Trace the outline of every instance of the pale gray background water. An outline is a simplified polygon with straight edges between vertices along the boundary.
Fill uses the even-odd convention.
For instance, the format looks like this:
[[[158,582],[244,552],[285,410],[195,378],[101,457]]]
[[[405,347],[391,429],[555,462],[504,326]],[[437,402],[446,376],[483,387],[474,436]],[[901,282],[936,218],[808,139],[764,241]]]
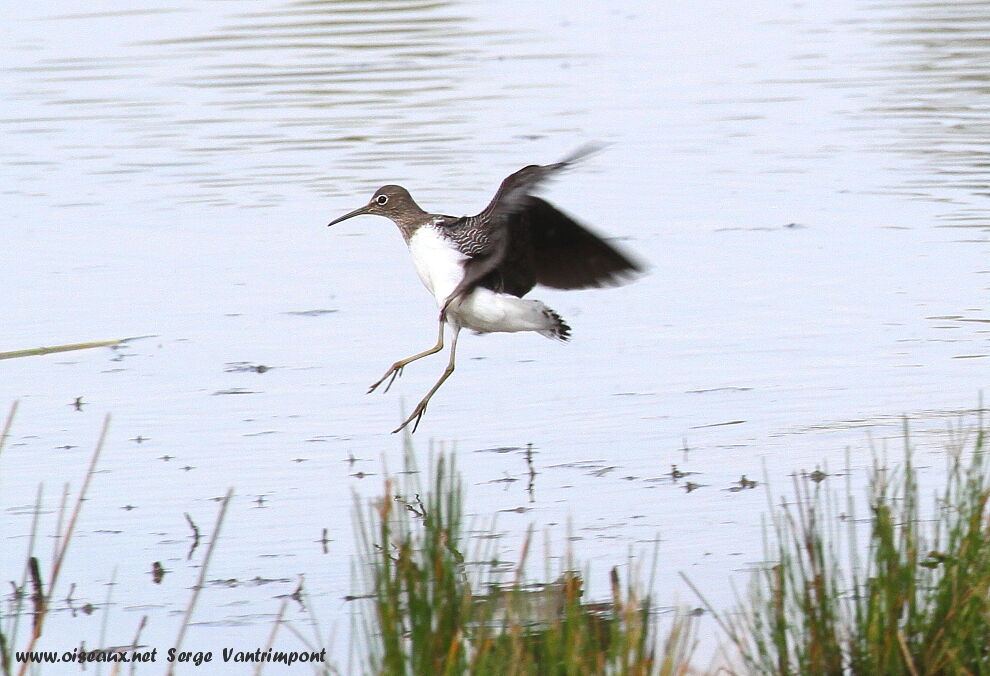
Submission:
[[[683,569],[720,606],[732,602],[728,579],[758,562],[765,491],[728,492],[740,475],[770,480],[777,494],[787,493],[795,471],[842,466],[849,445],[855,468],[870,465],[870,445],[897,447],[902,414],[910,416],[937,469],[941,430],[977,403],[987,369],[987,63],[990,2],[681,3],[347,2],[252,0],[173,3],[6,3],[2,19],[2,233],[0,350],[152,334],[117,351],[105,349],[0,362],[0,406],[19,398],[20,410],[0,464],[3,580],[19,577],[35,490],[44,483],[48,533],[64,482],[78,486],[104,414],[113,412],[111,435],[62,580],[79,602],[102,603],[116,571],[105,643],[126,644],[146,614],[145,644],[170,647],[197,570],[187,559],[187,512],[206,532],[227,486],[237,490],[215,559],[207,588],[185,645],[193,649],[263,646],[281,600],[303,575],[323,632],[343,663],[350,634],[353,493],[378,494],[383,460],[398,469],[402,440],[388,433],[442,370],[443,357],[414,364],[386,396],[363,393],[392,361],[432,344],[436,309],[418,282],[396,229],[384,220],[358,218],[327,231],[325,222],[360,205],[383,183],[402,183],[428,209],[456,214],[480,210],[503,176],[525,164],[553,162],[588,140],[610,143],[609,148],[549,188],[548,198],[622,242],[651,265],[651,274],[626,288],[584,292],[535,291],[575,329],[568,346],[533,335],[463,336],[459,370],[434,400],[414,442],[424,455],[431,439],[456,450],[473,514],[486,523],[496,513],[507,560],[530,524],[562,546],[568,535],[600,587],[609,568],[661,538],[660,604],[697,603],[675,574]],[[98,645],[102,618],[60,611],[50,620],[48,646]],[[490,452],[532,443],[537,453],[535,503],[524,492],[525,463],[519,451]],[[674,462],[706,487],[689,493],[663,476]],[[154,560],[172,570],[159,587],[149,581]],[[305,632],[306,613],[290,604],[288,613]],[[236,369],[243,362],[273,367],[264,374]],[[330,532],[329,555],[316,543],[324,527]],[[300,647],[284,633],[279,648]]]

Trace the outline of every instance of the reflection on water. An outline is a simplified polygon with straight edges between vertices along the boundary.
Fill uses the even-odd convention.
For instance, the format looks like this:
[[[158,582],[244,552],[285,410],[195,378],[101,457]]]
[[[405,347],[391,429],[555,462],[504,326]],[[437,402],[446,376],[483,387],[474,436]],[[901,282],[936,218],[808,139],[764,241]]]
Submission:
[[[886,149],[919,163],[905,181],[905,188],[920,198],[947,202],[946,210],[938,216],[948,226],[990,227],[985,199],[990,193],[990,163],[986,147],[990,124],[990,73],[986,68],[990,54],[990,3],[982,1],[957,3],[928,1],[905,4],[899,2],[878,4],[869,9],[867,29],[875,36],[876,49],[870,62],[878,70],[876,103],[866,109],[894,125],[896,132]]]
[[[214,3],[179,9],[56,14],[28,18],[44,25],[46,37],[15,46],[16,61],[7,73],[15,108],[0,120],[7,133],[26,136],[18,150],[6,150],[6,162],[66,171],[91,175],[102,185],[141,182],[181,203],[234,207],[233,188],[242,199],[237,206],[271,206],[282,201],[277,192],[263,188],[290,181],[317,194],[345,194],[340,181],[356,181],[362,172],[381,165],[384,154],[414,166],[450,157],[450,149],[477,137],[476,125],[501,94],[497,88],[485,88],[477,64],[498,58],[510,38],[480,27],[454,3],[395,0],[385,2]],[[85,37],[70,56],[49,56],[60,32]],[[327,166],[332,162],[338,173],[330,178],[310,169],[315,164]],[[23,190],[35,190],[44,183],[40,175]]]
[[[492,38],[472,32],[470,19],[456,15],[449,2],[409,2],[403,0],[380,3],[354,2],[297,2],[274,10],[239,13],[208,34],[151,42],[177,48],[177,58],[196,60],[194,71],[179,80],[182,85],[205,89],[206,105],[237,114],[257,110],[267,115],[268,133],[249,139],[260,149],[270,146],[278,150],[318,150],[375,145],[376,139],[387,139],[392,144],[425,144],[459,140],[458,136],[444,135],[442,129],[456,130],[456,118],[429,112],[428,108],[449,108],[451,97],[469,71],[470,62],[480,57],[479,41]],[[418,109],[415,118],[402,112],[412,105]],[[424,135],[424,129],[441,132],[438,136]],[[377,114],[368,118],[369,107]]]

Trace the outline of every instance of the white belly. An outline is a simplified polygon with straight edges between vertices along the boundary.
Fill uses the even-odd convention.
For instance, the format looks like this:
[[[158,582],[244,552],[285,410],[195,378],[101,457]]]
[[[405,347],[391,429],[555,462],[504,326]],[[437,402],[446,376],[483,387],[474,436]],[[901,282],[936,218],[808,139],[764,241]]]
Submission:
[[[447,319],[450,323],[482,333],[501,332],[535,331],[551,337],[557,337],[559,318],[540,301],[523,299],[508,294],[496,293],[488,289],[479,287],[463,298],[448,306]],[[463,261],[467,258],[432,227],[426,226],[420,228],[409,240],[408,245],[416,270],[423,283],[435,298],[439,308],[443,305],[464,276]]]
[[[434,227],[425,226],[418,229],[409,240],[408,245],[417,273],[425,286],[437,300],[438,306],[442,305],[463,277],[465,271],[461,263],[467,258],[461,253],[447,240],[440,235]]]
[[[522,299],[506,294],[496,293],[486,288],[477,288],[460,302],[452,304],[450,314],[459,325],[482,333],[498,332],[541,331],[550,329],[553,325],[552,319],[547,313],[545,305],[539,301]]]

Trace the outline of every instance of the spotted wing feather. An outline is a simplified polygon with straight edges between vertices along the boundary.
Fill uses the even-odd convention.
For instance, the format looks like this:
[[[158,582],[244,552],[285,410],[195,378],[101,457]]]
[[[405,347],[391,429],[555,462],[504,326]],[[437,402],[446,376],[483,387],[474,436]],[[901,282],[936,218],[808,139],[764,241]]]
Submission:
[[[453,300],[466,294],[475,288],[499,266],[506,259],[510,239],[507,227],[501,223],[491,226],[479,216],[450,219],[444,226],[445,234],[457,243],[459,250],[467,256],[463,263],[464,276],[443,305],[442,314]]]

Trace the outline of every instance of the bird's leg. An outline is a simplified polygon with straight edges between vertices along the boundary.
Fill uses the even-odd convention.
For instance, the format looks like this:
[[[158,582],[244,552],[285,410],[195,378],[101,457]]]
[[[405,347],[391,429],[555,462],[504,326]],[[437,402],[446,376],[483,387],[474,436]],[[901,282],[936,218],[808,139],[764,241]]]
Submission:
[[[372,392],[391,376],[391,379],[385,388],[384,392],[388,391],[397,377],[401,374],[404,367],[408,364],[422,358],[436,353],[442,350],[444,345],[444,323],[441,319],[439,326],[439,332],[437,344],[431,348],[408,358],[395,362],[389,369],[380,379],[370,386],[368,393]]]
[[[425,412],[428,403],[431,398],[455,369],[455,360],[457,340],[460,328],[459,326],[453,325],[450,356],[448,364],[440,378],[416,407],[411,415],[397,428],[392,433],[396,433],[406,427],[411,422],[415,421],[413,426],[412,433],[415,433],[419,423]]]

